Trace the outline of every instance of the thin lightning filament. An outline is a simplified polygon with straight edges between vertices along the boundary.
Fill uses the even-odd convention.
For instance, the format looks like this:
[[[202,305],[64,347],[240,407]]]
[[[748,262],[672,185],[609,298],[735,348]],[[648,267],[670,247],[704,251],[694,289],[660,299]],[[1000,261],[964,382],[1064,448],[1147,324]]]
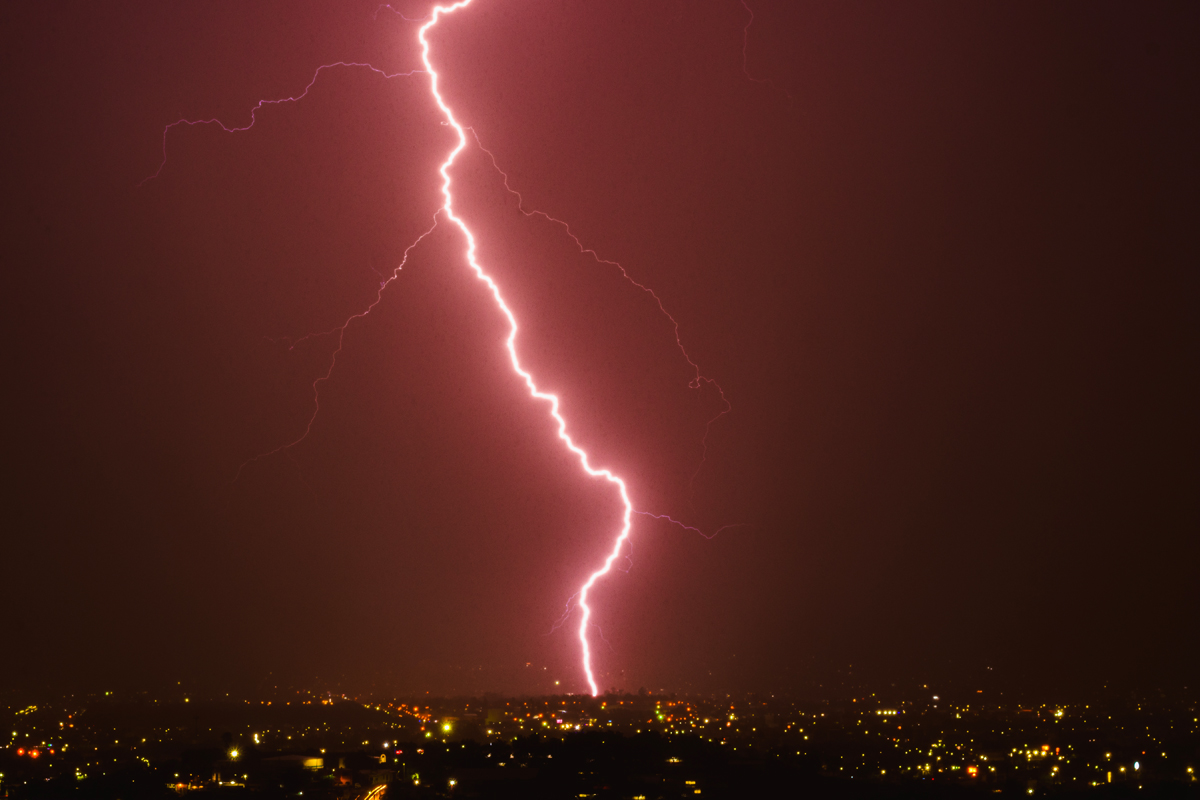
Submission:
[[[618,489],[624,508],[621,528],[611,551],[600,568],[591,574],[578,592],[578,605],[582,612],[578,632],[582,653],[582,665],[592,696],[600,694],[592,670],[588,634],[591,612],[588,602],[589,593],[597,580],[609,572],[630,536],[634,511],[625,482],[609,470],[593,467],[587,452],[576,444],[567,431],[567,424],[560,412],[560,404],[557,395],[540,391],[529,372],[521,366],[515,344],[519,329],[516,318],[505,302],[497,284],[485,271],[477,259],[475,237],[464,221],[454,213],[449,171],[467,143],[465,130],[439,92],[439,77],[430,60],[430,47],[426,34],[443,16],[468,6],[473,0],[460,0],[450,5],[436,6],[428,20],[418,31],[423,63],[430,80],[431,92],[438,107],[458,137],[458,143],[438,169],[443,179],[441,188],[444,200],[441,210],[462,232],[467,241],[466,260],[478,279],[487,285],[497,305],[509,322],[509,330],[506,345],[513,370],[522,378],[532,397],[549,403],[550,413],[557,425],[557,435],[567,448],[577,456],[584,471],[590,476],[607,480]]]

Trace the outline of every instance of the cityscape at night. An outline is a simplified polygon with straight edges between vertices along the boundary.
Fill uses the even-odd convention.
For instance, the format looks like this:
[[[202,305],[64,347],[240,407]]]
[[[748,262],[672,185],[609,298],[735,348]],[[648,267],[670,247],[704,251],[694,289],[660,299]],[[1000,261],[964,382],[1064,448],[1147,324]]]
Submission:
[[[217,796],[351,798],[382,792],[394,797],[559,797],[644,798],[787,796],[910,796],[957,794],[1118,797],[1136,789],[1138,796],[1197,797],[1200,754],[1200,709],[1194,697],[1111,697],[1100,704],[1024,706],[980,696],[940,697],[921,686],[889,697],[872,694],[839,700],[803,701],[780,696],[694,697],[640,693],[408,700],[370,700],[304,692],[279,692],[270,701],[109,695],[67,698],[8,711],[12,739],[3,756],[3,796],[16,798]]]

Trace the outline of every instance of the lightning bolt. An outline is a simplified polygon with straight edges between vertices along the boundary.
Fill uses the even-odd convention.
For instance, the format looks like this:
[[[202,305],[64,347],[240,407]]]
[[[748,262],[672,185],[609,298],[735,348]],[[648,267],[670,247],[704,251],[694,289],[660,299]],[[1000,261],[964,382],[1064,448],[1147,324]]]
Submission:
[[[749,42],[749,31],[754,22],[755,16],[753,11],[748,4],[743,0],[739,1],[744,10],[749,14],[749,18],[743,29],[742,66],[743,72],[746,78],[755,83],[768,83],[768,79],[752,77],[748,69],[747,58],[747,54]]]
[[[561,443],[577,457],[584,472],[591,477],[604,479],[616,489],[623,503],[622,523],[607,557],[567,602],[567,609],[551,631],[564,624],[573,609],[572,600],[582,611],[577,634],[582,652],[582,668],[592,696],[599,694],[592,667],[588,630],[600,627],[591,621],[592,611],[588,603],[589,593],[599,579],[611,572],[626,547],[631,545],[632,517],[636,514],[662,521],[710,539],[725,530],[749,525],[745,522],[726,525],[709,534],[667,516],[634,509],[625,481],[608,469],[594,466],[588,453],[571,438],[556,395],[539,390],[531,374],[521,366],[516,347],[519,325],[496,283],[476,257],[476,240],[467,223],[454,212],[450,170],[468,143],[466,133],[469,129],[479,149],[491,159],[494,169],[503,177],[505,189],[516,196],[521,213],[528,217],[539,217],[562,228],[583,254],[591,256],[598,264],[616,268],[628,283],[651,296],[664,316],[671,322],[678,349],[694,373],[688,387],[698,389],[707,386],[717,391],[721,402],[720,411],[706,422],[701,459],[692,477],[692,486],[707,458],[708,436],[714,423],[733,409],[722,388],[716,380],[705,376],[684,347],[678,323],[655,292],[631,276],[622,264],[601,257],[595,250],[585,246],[566,222],[541,211],[525,209],[523,196],[509,185],[508,176],[499,166],[494,155],[482,145],[476,132],[459,122],[439,91],[440,76],[432,65],[428,34],[444,16],[469,6],[474,0],[459,0],[451,4],[436,6],[424,19],[405,21],[423,23],[417,32],[424,70],[390,73],[363,62],[336,62],[318,67],[310,81],[298,95],[272,100],[261,100],[252,108],[248,125],[230,126],[218,119],[180,119],[165,126],[162,137],[162,159],[157,170],[142,181],[139,186],[158,177],[167,164],[167,135],[176,127],[216,124],[227,133],[245,132],[257,123],[257,112],[269,106],[295,102],[305,98],[323,71],[337,67],[361,67],[388,78],[429,74],[432,98],[459,140],[438,169],[442,179],[443,205],[434,213],[433,224],[405,249],[401,262],[379,285],[375,299],[363,310],[347,318],[341,325],[323,332],[312,333],[290,342],[289,350],[311,338],[336,335],[337,341],[327,371],[313,381],[314,409],[304,429],[296,439],[246,461],[239,467],[235,482],[249,464],[289,450],[308,437],[320,410],[320,386],[332,377],[343,344],[345,332],[351,323],[368,315],[382,301],[382,292],[398,277],[414,249],[436,229],[441,214],[461,231],[468,245],[464,256],[471,271],[487,286],[497,306],[510,325],[505,344],[513,370],[523,380],[532,398],[547,403]],[[743,33],[743,68],[748,28],[748,22]],[[399,14],[385,3],[375,13],[385,9]]]
[[[516,340],[519,330],[516,318],[504,300],[498,285],[487,273],[477,259],[475,237],[465,222],[454,213],[449,170],[468,143],[465,128],[457,119],[439,92],[439,76],[430,59],[430,46],[427,35],[443,16],[460,10],[471,4],[472,0],[460,0],[452,4],[435,6],[428,21],[419,28],[418,35],[425,72],[430,76],[430,88],[436,104],[457,136],[458,142],[439,168],[442,179],[443,204],[441,210],[449,221],[459,228],[467,241],[466,260],[476,277],[487,285],[498,307],[508,321],[510,330],[505,343],[513,370],[521,377],[532,397],[550,404],[550,414],[557,426],[557,436],[578,459],[582,468],[589,476],[606,480],[616,488],[623,504],[622,524],[611,551],[600,568],[591,573],[577,593],[581,615],[578,636],[582,651],[582,666],[592,696],[600,694],[592,669],[588,631],[592,612],[588,602],[589,593],[597,581],[610,571],[631,533],[634,510],[625,481],[610,470],[593,466],[587,452],[574,442],[568,432],[566,421],[560,412],[559,398],[538,388],[531,374],[522,367],[516,349]]]
[[[347,328],[356,320],[366,317],[382,300],[383,292],[391,282],[398,278],[414,249],[433,232],[437,225],[437,218],[435,214],[433,224],[406,248],[400,262],[394,269],[391,275],[379,283],[375,299],[363,310],[349,317],[340,325],[330,330],[317,333],[310,333],[291,342],[288,350],[294,350],[296,346],[307,340],[330,335],[336,335],[337,342],[330,359],[329,366],[325,373],[314,380],[312,384],[313,398],[313,410],[302,433],[295,439],[274,449],[255,456],[242,463],[234,477],[235,484],[247,466],[269,457],[289,450],[308,437],[320,411],[320,386],[331,378],[337,363],[337,357],[341,353]]]
[[[368,63],[358,62],[336,62],[319,66],[314,72],[312,79],[299,94],[289,97],[270,100],[260,100],[251,111],[249,124],[240,127],[227,125],[218,118],[200,119],[190,119],[182,118],[165,126],[162,137],[162,159],[156,171],[142,180],[137,186],[140,187],[159,176],[167,164],[167,139],[171,130],[179,126],[217,125],[227,133],[244,132],[249,130],[257,123],[257,112],[266,107],[297,102],[303,99],[316,83],[322,71],[338,67],[358,67],[365,68],[387,79],[398,77],[410,77],[421,72],[417,70],[405,72],[389,73]]]
[[[679,323],[667,309],[662,299],[650,288],[637,280],[618,262],[601,257],[595,249],[586,247],[565,221],[538,209],[525,209],[523,195],[509,184],[509,176],[499,165],[493,153],[484,146],[474,128],[467,128],[472,134],[480,150],[488,156],[496,172],[501,175],[506,190],[517,198],[519,211],[528,218],[539,218],[560,227],[575,244],[581,254],[588,255],[599,264],[617,269],[626,281],[652,298],[661,312],[671,322],[677,348],[693,372],[692,380],[688,383],[690,389],[698,389],[707,386],[717,391],[721,404],[721,410],[707,421],[701,442],[702,448],[701,458],[692,474],[689,484],[693,498],[695,481],[707,461],[708,438],[713,425],[732,410],[723,388],[716,380],[704,375],[683,344]]]
[[[726,530],[744,527],[751,527],[752,523],[745,522],[733,523],[722,526],[717,529],[710,534],[706,533],[701,529],[676,520],[668,515],[661,515],[645,511],[635,510],[635,514],[666,522],[670,524],[699,535],[706,539],[713,539],[722,532]]]
[[[388,4],[381,4],[376,10],[372,17],[372,19],[377,21],[379,12],[386,9],[407,22],[424,22],[428,20],[428,16],[420,18],[412,18],[408,17]]]
[[[745,76],[749,81],[760,84],[768,85],[774,88],[779,88],[771,78],[756,78],[749,72],[748,64],[749,31],[755,20],[755,14],[745,0],[740,0],[740,5],[750,15],[743,29],[742,70]],[[794,96],[786,89],[782,90],[790,101],[794,101]]]

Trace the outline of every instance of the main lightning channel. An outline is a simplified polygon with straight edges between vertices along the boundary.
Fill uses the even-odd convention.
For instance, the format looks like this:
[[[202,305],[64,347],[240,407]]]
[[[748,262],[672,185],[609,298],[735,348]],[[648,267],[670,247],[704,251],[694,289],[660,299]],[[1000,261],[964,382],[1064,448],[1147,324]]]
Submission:
[[[458,137],[458,143],[438,169],[442,177],[443,211],[448,219],[460,229],[467,241],[466,259],[477,278],[487,285],[497,305],[509,322],[510,329],[506,344],[513,369],[524,381],[532,397],[550,403],[550,414],[557,424],[557,435],[569,450],[577,456],[584,471],[590,476],[607,480],[617,488],[624,506],[622,526],[612,549],[601,568],[591,574],[578,592],[578,605],[582,612],[578,633],[582,651],[582,665],[592,696],[600,694],[591,666],[591,652],[588,638],[591,610],[587,602],[589,593],[597,580],[609,572],[630,536],[634,511],[624,480],[607,469],[593,467],[587,452],[577,445],[568,433],[566,421],[560,412],[560,402],[556,395],[539,390],[530,373],[521,366],[515,346],[518,329],[516,317],[505,302],[497,284],[485,271],[477,259],[475,237],[464,221],[454,213],[449,171],[467,143],[465,128],[459,123],[439,92],[439,77],[430,60],[430,46],[426,35],[438,22],[442,16],[459,10],[471,4],[472,0],[459,0],[453,4],[435,6],[428,20],[419,28],[418,35],[425,72],[430,76],[431,92],[437,105]]]

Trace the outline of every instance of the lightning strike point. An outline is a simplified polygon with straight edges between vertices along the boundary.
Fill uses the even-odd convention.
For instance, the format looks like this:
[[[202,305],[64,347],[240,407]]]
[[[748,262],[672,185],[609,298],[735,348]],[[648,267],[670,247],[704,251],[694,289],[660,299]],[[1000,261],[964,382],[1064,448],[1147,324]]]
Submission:
[[[521,366],[515,345],[519,327],[515,316],[505,302],[498,286],[477,260],[475,238],[466,223],[454,213],[449,171],[467,143],[465,128],[457,119],[439,92],[439,76],[430,59],[430,47],[427,34],[443,16],[467,7],[473,0],[460,0],[452,4],[435,6],[428,21],[419,28],[418,35],[425,72],[430,76],[431,92],[438,107],[458,137],[458,143],[438,169],[443,179],[442,190],[444,201],[441,212],[461,230],[467,242],[466,260],[476,277],[487,285],[498,307],[508,321],[510,329],[506,344],[512,368],[523,380],[532,397],[550,404],[550,414],[557,426],[557,436],[571,452],[576,455],[583,469],[589,476],[606,480],[618,490],[624,507],[623,522],[612,549],[601,567],[591,574],[578,592],[578,605],[582,612],[578,635],[582,651],[582,666],[591,694],[595,697],[600,693],[593,674],[588,633],[592,610],[587,602],[589,593],[597,581],[611,570],[612,565],[619,556],[630,535],[634,510],[624,480],[607,469],[593,467],[587,452],[577,445],[567,432],[567,423],[560,413],[558,396],[539,390],[530,373]]]
[[[324,70],[340,67],[365,68],[387,79],[429,74],[431,95],[445,119],[441,124],[454,129],[458,142],[439,167],[443,204],[434,215],[432,224],[405,249],[402,260],[389,276],[382,276],[375,298],[365,309],[347,318],[341,325],[326,331],[311,333],[289,342],[289,351],[308,339],[334,335],[338,339],[326,372],[313,381],[313,410],[302,432],[296,439],[241,463],[235,476],[235,484],[247,466],[276,454],[285,454],[308,437],[320,411],[320,388],[333,375],[348,326],[367,315],[381,302],[384,290],[399,276],[414,249],[435,230],[442,215],[462,232],[467,244],[465,256],[469,268],[487,286],[498,308],[510,325],[505,344],[513,371],[523,380],[532,398],[547,403],[560,441],[576,457],[587,476],[604,479],[615,487],[623,504],[622,523],[607,558],[569,599],[563,615],[551,629],[551,633],[566,622],[576,605],[582,612],[577,633],[582,652],[582,668],[592,696],[600,694],[592,669],[589,630],[596,627],[602,640],[612,649],[599,626],[591,621],[592,611],[588,603],[589,593],[599,579],[608,574],[631,541],[632,517],[636,514],[663,521],[710,539],[727,529],[748,526],[748,522],[726,525],[709,534],[669,517],[634,509],[625,481],[608,469],[593,466],[588,453],[570,438],[557,395],[540,391],[531,374],[522,367],[515,347],[519,327],[515,316],[504,300],[498,285],[478,261],[475,237],[465,222],[454,213],[449,171],[467,144],[466,131],[470,131],[481,151],[487,154],[497,172],[503,177],[505,189],[518,197],[518,208],[527,218],[535,216],[562,227],[581,252],[603,265],[617,269],[628,283],[650,296],[673,327],[676,345],[694,374],[688,386],[696,390],[706,386],[718,391],[722,409],[706,423],[700,462],[692,476],[693,485],[707,458],[708,435],[713,425],[733,409],[718,381],[704,375],[683,344],[678,323],[655,292],[632,277],[622,264],[601,257],[594,249],[586,247],[566,222],[539,210],[526,210],[522,195],[510,186],[507,173],[501,170],[494,155],[482,145],[476,132],[460,124],[439,91],[440,77],[432,65],[427,34],[445,16],[469,6],[473,0],[460,0],[451,4],[435,6],[429,15],[419,20],[409,19],[387,4],[379,5],[374,16],[386,8],[409,22],[422,22],[417,34],[424,70],[390,73],[363,62],[336,62],[319,66],[304,90],[295,96],[260,101],[251,109],[249,124],[233,127],[216,118],[202,119],[181,118],[165,126],[162,135],[162,159],[156,171],[141,181],[139,187],[160,176],[167,163],[167,140],[172,129],[181,126],[216,125],[229,134],[248,131],[256,124],[258,112],[269,106],[297,102],[307,96]],[[752,15],[743,32],[743,68],[749,28],[753,21],[753,13],[743,0],[742,5]],[[747,71],[746,76],[756,82],[770,82],[753,78]]]

